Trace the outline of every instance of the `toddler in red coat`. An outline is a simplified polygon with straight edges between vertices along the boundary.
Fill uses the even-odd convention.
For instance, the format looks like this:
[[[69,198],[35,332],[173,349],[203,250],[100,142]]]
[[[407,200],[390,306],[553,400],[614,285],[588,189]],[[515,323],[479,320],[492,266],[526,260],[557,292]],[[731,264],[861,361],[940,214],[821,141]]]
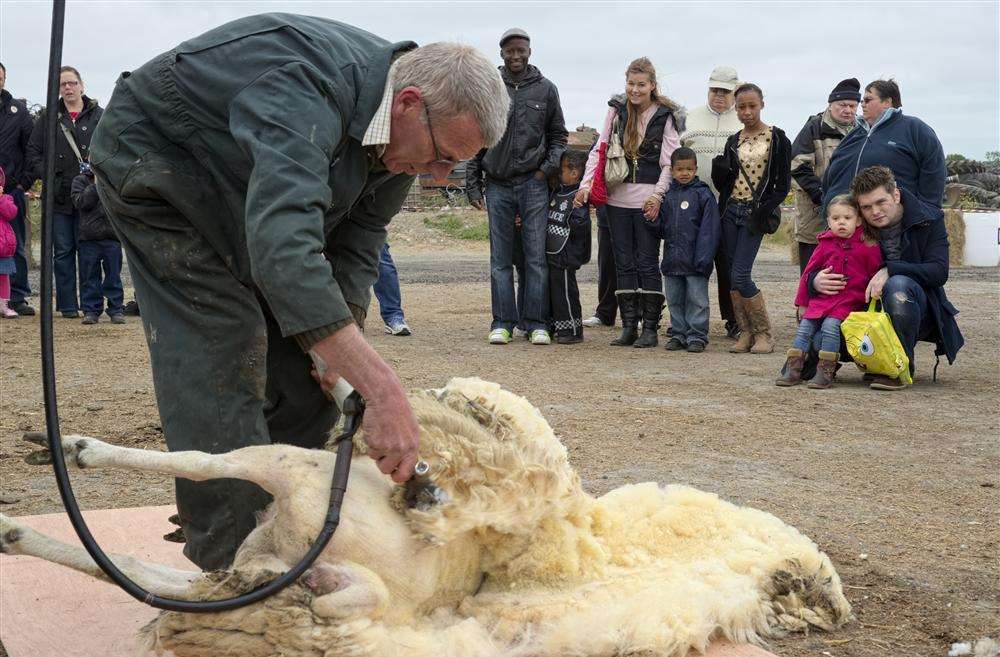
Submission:
[[[9,308],[10,291],[10,275],[16,272],[14,257],[16,249],[16,236],[10,224],[16,218],[18,211],[12,196],[5,193],[5,176],[2,167],[0,167],[0,318],[18,318],[18,313]]]
[[[852,312],[864,308],[867,287],[871,277],[883,267],[883,260],[880,248],[864,222],[851,196],[844,194],[833,198],[827,206],[827,218],[829,230],[818,236],[819,243],[802,274],[795,302],[797,306],[804,309],[796,335],[776,384],[780,386],[791,386],[800,383],[802,370],[806,356],[812,347],[818,351],[819,359],[815,376],[808,384],[810,388],[828,388],[833,384],[841,343],[840,323]],[[846,287],[835,294],[827,295],[809,291],[809,283],[815,273],[824,270],[845,276]]]

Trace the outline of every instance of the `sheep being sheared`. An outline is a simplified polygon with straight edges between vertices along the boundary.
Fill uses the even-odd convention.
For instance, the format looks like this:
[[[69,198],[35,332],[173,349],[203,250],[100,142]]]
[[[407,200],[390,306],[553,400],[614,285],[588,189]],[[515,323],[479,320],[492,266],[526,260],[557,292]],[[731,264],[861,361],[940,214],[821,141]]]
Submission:
[[[713,495],[682,486],[631,485],[594,498],[583,490],[562,446],[538,411],[524,399],[479,379],[453,379],[442,389],[410,394],[420,428],[420,456],[432,466],[429,476],[440,492],[437,503],[407,508],[405,487],[395,486],[366,458],[355,458],[338,531],[318,562],[299,582],[263,602],[230,612],[203,615],[163,612],[143,630],[143,652],[171,650],[179,657],[238,655],[242,657],[337,657],[343,655],[431,657],[516,657],[542,654],[604,656],[644,653],[678,657],[719,637],[756,644],[791,631],[836,629],[850,618],[850,609],[831,561],[806,537],[768,513],[727,503]],[[195,480],[232,476],[260,484],[276,498],[261,522],[242,545],[230,571],[203,574],[175,570],[114,556],[124,571],[154,593],[188,599],[213,599],[245,592],[276,576],[299,560],[321,528],[326,508],[334,454],[279,445],[246,448],[220,456],[191,452],[168,453],[113,447],[91,438],[67,437],[63,443],[68,462],[81,467],[119,467],[154,470]],[[60,544],[0,516],[3,552],[34,555],[103,577],[83,550]]]

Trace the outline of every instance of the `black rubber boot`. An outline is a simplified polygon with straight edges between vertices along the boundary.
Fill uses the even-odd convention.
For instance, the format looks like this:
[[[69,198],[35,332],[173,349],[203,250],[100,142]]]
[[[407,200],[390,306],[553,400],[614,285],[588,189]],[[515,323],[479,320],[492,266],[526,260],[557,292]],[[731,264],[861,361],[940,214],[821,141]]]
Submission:
[[[622,323],[622,331],[618,338],[611,342],[611,346],[631,346],[636,340],[638,335],[637,328],[640,313],[639,306],[639,295],[633,292],[617,294]]]
[[[636,348],[649,348],[657,346],[658,343],[657,332],[662,315],[664,296],[660,294],[650,293],[644,293],[641,295],[642,303],[642,331],[641,336],[632,344]]]

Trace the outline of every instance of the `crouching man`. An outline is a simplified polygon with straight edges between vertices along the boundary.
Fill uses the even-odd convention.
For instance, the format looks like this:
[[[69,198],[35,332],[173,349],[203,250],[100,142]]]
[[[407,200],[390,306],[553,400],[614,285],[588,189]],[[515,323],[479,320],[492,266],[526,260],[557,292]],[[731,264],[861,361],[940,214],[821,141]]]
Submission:
[[[866,293],[868,297],[880,298],[907,355],[911,374],[915,371],[914,347],[918,340],[935,342],[937,356],[945,355],[951,364],[965,341],[954,318],[958,311],[948,300],[943,289],[949,274],[948,236],[940,208],[925,202],[906,189],[898,187],[891,171],[885,166],[873,166],[862,170],[851,182],[851,192],[860,208],[863,217],[877,237],[886,266],[877,272],[870,282]],[[811,287],[818,294],[834,294],[845,286],[844,277],[824,270],[815,275]],[[877,374],[870,382],[871,389],[895,391],[906,387],[902,381]]]
[[[148,343],[158,407],[168,449],[218,452],[278,442],[321,449],[337,419],[337,410],[312,378],[310,354],[325,362],[324,389],[344,377],[366,398],[365,439],[381,471],[399,482],[410,478],[417,457],[418,427],[398,376],[360,334],[389,220],[399,211],[416,173],[428,172],[443,178],[457,163],[498,142],[506,127],[509,100],[499,73],[482,55],[465,45],[438,43],[419,48],[411,42],[392,43],[343,23],[292,14],[266,14],[238,19],[177,46],[120,78],[92,143],[91,160],[104,204],[128,257]],[[186,538],[185,555],[205,570],[225,568],[271,498],[255,485],[229,478],[199,483],[177,479],[177,507]]]

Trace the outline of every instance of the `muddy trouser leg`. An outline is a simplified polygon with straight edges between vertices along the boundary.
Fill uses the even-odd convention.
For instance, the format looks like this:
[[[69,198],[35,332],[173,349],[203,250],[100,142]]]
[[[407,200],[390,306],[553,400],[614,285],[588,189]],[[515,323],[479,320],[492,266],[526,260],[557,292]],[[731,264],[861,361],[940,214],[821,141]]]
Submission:
[[[888,278],[883,288],[882,302],[885,311],[890,315],[893,327],[908,357],[911,375],[915,370],[915,362],[914,351],[916,343],[922,336],[929,334],[930,321],[928,315],[928,306],[926,293],[916,281],[904,275],[896,275]]]
[[[269,444],[273,440],[318,447],[337,418],[333,407],[308,380],[310,368],[305,356],[292,345],[292,338],[282,338],[256,296],[253,286],[231,268],[236,258],[212,229],[230,219],[205,170],[159,135],[140,112],[107,112],[93,141],[92,156],[104,205],[128,256],[149,350],[157,403],[168,448],[172,451],[189,450],[222,453],[246,446]],[[204,570],[228,567],[239,545],[256,524],[255,514],[270,502],[270,496],[254,484],[242,480],[222,479],[199,483],[176,479],[177,505],[187,540],[184,554]]]

